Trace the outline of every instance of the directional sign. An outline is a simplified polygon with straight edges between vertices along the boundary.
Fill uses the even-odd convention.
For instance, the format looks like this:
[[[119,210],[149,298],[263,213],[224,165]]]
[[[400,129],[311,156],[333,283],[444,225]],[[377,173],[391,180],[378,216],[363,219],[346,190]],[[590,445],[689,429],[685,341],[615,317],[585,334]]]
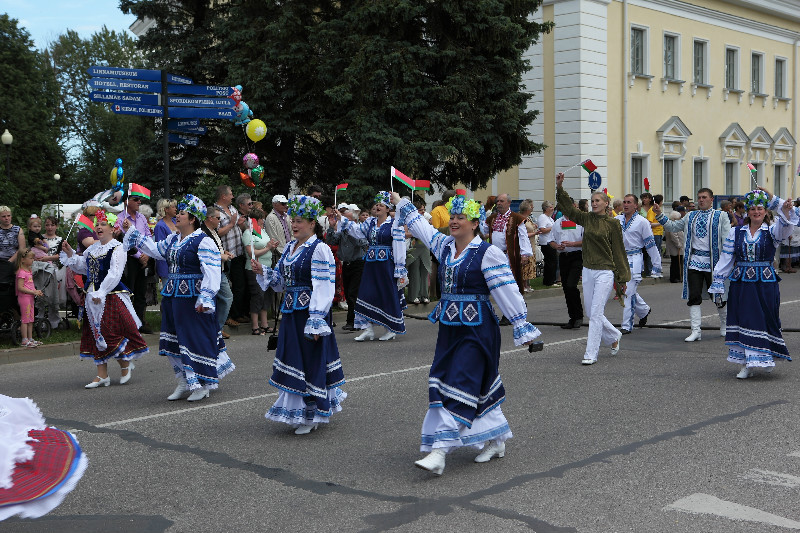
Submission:
[[[168,105],[173,106],[207,107],[222,108],[232,108],[235,104],[233,100],[226,98],[210,98],[196,97],[174,96],[168,96]]]
[[[182,144],[192,146],[197,146],[199,143],[199,138],[194,136],[190,136],[170,133],[168,137],[170,143]]]
[[[161,82],[128,80],[126,79],[100,78],[91,78],[89,82],[93,89],[104,89],[130,91],[149,92],[161,92]]]
[[[169,127],[168,125],[168,129],[172,131],[176,131],[180,133],[184,133],[196,135],[203,135],[207,132],[207,128],[203,126],[191,127]]]
[[[92,91],[90,94],[90,100],[97,102],[122,102],[132,104],[159,105],[159,95],[153,94],[124,93],[118,92],[104,92]]]
[[[588,185],[590,189],[595,190],[599,189],[601,185],[602,181],[601,175],[598,172],[594,171],[589,174],[589,178]]]
[[[92,77],[121,78],[145,81],[161,81],[161,71],[157,70],[135,69],[112,67],[93,66],[86,70]]]
[[[192,84],[193,80],[190,78],[182,76],[171,74],[167,74],[166,78],[168,83],[183,84]]]
[[[159,106],[136,105],[122,104],[115,104],[111,107],[113,111],[118,114],[140,115],[158,117],[163,116],[163,108]]]
[[[233,93],[233,88],[228,86],[212,85],[191,85],[169,84],[166,91],[170,94],[185,94],[206,96],[225,97],[231,96]]]
[[[206,108],[176,107],[168,107],[169,116],[173,118],[199,118],[222,119],[233,119],[236,117],[236,113],[232,108],[228,109]]]
[[[168,129],[179,129],[187,127],[197,127],[201,125],[199,119],[168,119]]]

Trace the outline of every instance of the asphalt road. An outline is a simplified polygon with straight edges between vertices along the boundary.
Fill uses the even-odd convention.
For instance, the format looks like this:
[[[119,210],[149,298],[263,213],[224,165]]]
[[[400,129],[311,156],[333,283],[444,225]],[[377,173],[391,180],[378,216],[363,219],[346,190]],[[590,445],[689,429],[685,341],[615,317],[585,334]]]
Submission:
[[[685,344],[686,329],[648,327],[623,338],[620,354],[611,358],[603,347],[597,365],[580,366],[587,331],[542,326],[545,351],[534,354],[513,346],[510,328],[505,328],[501,372],[508,394],[503,409],[514,433],[503,459],[475,465],[476,450],[466,449],[450,454],[442,478],[413,467],[419,457],[419,432],[427,404],[427,375],[438,327],[420,319],[407,321],[408,334],[390,342],[354,343],[351,335],[337,335],[346,377],[348,398],[330,424],[306,436],[295,436],[287,426],[267,421],[262,417],[277,395],[267,384],[272,358],[266,351],[266,337],[234,336],[228,350],[237,367],[216,392],[198,404],[165,401],[175,385],[166,361],[153,353],[140,360],[129,385],[118,386],[119,369],[112,367],[113,387],[91,390],[82,388],[94,375],[91,363],[68,357],[0,365],[0,392],[34,398],[52,425],[74,430],[91,462],[82,482],[52,514],[36,521],[12,519],[0,524],[0,532],[67,532],[370,531],[518,531],[599,533],[618,532],[775,532],[800,530],[800,445],[798,441],[800,365],[780,362],[774,373],[736,381],[737,367],[727,362],[714,305],[705,303],[703,341]],[[654,308],[648,324],[687,325],[688,313],[677,284],[643,285],[640,293]],[[551,289],[552,296],[528,300],[532,323],[567,321],[562,292]],[[783,327],[799,328],[800,277],[787,274],[781,286]],[[618,324],[622,308],[610,300],[605,311]],[[785,333],[790,352],[797,352],[799,333]]]

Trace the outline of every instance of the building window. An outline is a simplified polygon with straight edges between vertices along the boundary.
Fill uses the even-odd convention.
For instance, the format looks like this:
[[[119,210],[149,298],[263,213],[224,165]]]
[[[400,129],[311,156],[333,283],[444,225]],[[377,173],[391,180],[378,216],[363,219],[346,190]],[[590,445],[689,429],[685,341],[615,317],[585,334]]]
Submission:
[[[663,167],[663,182],[664,200],[670,202],[675,199],[674,194],[675,174],[674,176],[675,168],[675,159],[665,159]]]
[[[631,193],[639,197],[643,191],[643,178],[644,158],[638,157],[633,157],[631,161]]]
[[[734,48],[726,48],[725,65],[725,89],[734,90],[738,89],[737,79],[738,81],[738,50]]]
[[[695,192],[704,187],[704,164],[705,164],[703,160],[694,160],[693,179],[693,191]]]
[[[774,165],[774,194],[780,197],[782,196],[783,186],[783,173],[784,165]]]
[[[707,69],[706,61],[707,53],[707,47],[708,43],[704,41],[698,41],[694,41],[693,64],[693,82],[697,84],[707,84],[707,79],[706,75]]]
[[[762,84],[763,74],[762,76],[763,60],[763,55],[758,53],[753,53],[751,57],[751,92],[759,94],[763,93]]]
[[[725,195],[731,195],[735,194],[736,167],[737,167],[736,163],[732,162],[725,162]]]
[[[664,77],[667,79],[676,79],[676,61],[677,63],[676,55],[678,47],[677,43],[678,39],[675,35],[664,35]]]
[[[785,81],[786,59],[776,59],[775,66],[775,82],[774,95],[779,98],[785,98]]]
[[[646,69],[647,33],[645,29],[641,28],[631,27],[631,73],[642,75],[646,74]]]

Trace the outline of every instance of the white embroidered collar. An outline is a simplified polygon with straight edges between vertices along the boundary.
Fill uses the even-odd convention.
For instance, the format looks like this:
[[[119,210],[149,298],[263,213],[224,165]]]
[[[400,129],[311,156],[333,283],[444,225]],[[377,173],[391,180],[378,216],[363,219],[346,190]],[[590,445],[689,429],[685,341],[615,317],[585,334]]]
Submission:
[[[294,249],[294,252],[290,252],[289,257],[293,257],[297,255],[302,249],[308,247],[312,244],[319,238],[314,234],[302,244],[298,246],[296,250],[295,249],[295,244],[298,240],[294,239],[289,243],[287,245],[290,251]]]
[[[115,239],[111,239],[110,241],[105,244],[102,244],[98,241],[92,244],[85,252],[90,255],[97,257],[106,255],[108,251],[122,244],[122,243]]]

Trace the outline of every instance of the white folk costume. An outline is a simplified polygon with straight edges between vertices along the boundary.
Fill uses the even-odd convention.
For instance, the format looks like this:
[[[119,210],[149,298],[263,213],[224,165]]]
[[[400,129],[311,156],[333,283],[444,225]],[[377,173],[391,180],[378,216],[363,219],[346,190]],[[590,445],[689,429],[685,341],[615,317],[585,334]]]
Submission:
[[[642,249],[646,249],[651,261],[652,267],[651,272],[655,275],[661,275],[662,271],[660,251],[656,245],[650,223],[646,218],[635,212],[628,221],[624,212],[616,217],[620,222],[623,234],[623,239],[631,273],[631,279],[627,282],[625,295],[623,316],[621,327],[622,333],[629,333],[633,331],[635,317],[645,321],[651,310],[649,306],[638,293],[638,287],[642,279],[642,271],[644,264]]]
[[[403,199],[397,207],[396,227],[407,226],[412,235],[427,245],[440,263],[439,278],[442,292],[440,301],[428,318],[433,323],[440,322],[435,354],[429,376],[429,407],[422,426],[421,452],[434,452],[416,465],[439,474],[444,467],[444,453],[459,447],[470,446],[481,449],[489,442],[490,459],[493,453],[504,454],[504,442],[513,436],[500,407],[506,396],[499,372],[501,336],[498,319],[489,300],[491,294],[503,314],[512,322],[514,342],[517,346],[530,342],[542,333],[527,321],[527,309],[513,276],[506,256],[497,248],[475,237],[457,258],[454,238],[440,233],[423,218],[409,201]],[[463,213],[474,220],[483,212],[476,202],[455,196],[446,206],[451,213]],[[430,460],[438,461],[431,468]]]
[[[683,291],[682,298],[687,300],[690,312],[692,334],[684,340],[688,342],[700,340],[702,315],[701,307],[703,296],[703,284],[710,288],[712,272],[720,258],[724,240],[731,229],[730,220],[727,213],[719,210],[710,209],[702,211],[698,210],[689,213],[681,219],[669,220],[663,213],[656,218],[662,224],[666,231],[675,232],[685,231],[683,275]],[[720,332],[724,337],[727,312],[724,304],[727,300],[727,293],[720,294],[721,301],[718,311],[721,326]]]
[[[263,291],[270,288],[284,295],[281,311],[283,317],[278,338],[278,344],[270,384],[280,390],[278,399],[265,415],[267,419],[285,423],[298,428],[297,434],[308,433],[320,423],[327,423],[333,413],[341,411],[341,403],[347,396],[340,387],[345,381],[337,344],[331,328],[332,319],[330,310],[335,290],[335,261],[329,246],[313,235],[299,246],[295,240],[288,243],[275,269],[264,268],[263,274],[258,274],[256,278]],[[289,213],[292,218],[299,216],[313,221],[323,209],[319,200],[306,196],[297,196],[289,201]]]
[[[47,426],[44,418],[35,403],[27,398],[14,398],[0,394],[0,521],[16,515],[22,518],[37,518],[46,514],[61,504],[66,495],[73,490],[85,471],[89,461],[72,433]]]
[[[713,294],[721,294],[725,291],[724,282],[729,279],[728,300],[730,304],[727,318],[726,339],[725,343],[729,348],[727,360],[743,366],[738,378],[750,377],[750,369],[759,367],[771,370],[775,365],[775,357],[791,361],[781,330],[779,278],[773,266],[777,244],[792,233],[794,227],[800,220],[796,211],[792,208],[789,219],[779,207],[784,201],[776,197],[770,205],[778,205],[776,221],[770,226],[765,223],[751,236],[749,224],[732,228],[726,237],[721,256],[714,269],[714,279],[709,292]],[[748,209],[754,205],[767,205],[767,195],[760,191],[753,191],[744,196]]]
[[[179,383],[178,388],[169,399],[177,399],[184,390],[204,391],[197,399],[207,396],[208,391],[218,388],[219,380],[236,368],[228,356],[215,313],[215,297],[220,288],[221,270],[220,252],[215,242],[199,228],[183,238],[177,233],[168,235],[163,241],[155,242],[132,227],[125,234],[123,243],[126,249],[136,247],[149,256],[168,263],[169,273],[162,290],[162,321],[158,354],[168,357]],[[186,211],[202,221],[205,217],[205,205],[194,196],[188,195],[178,203],[178,211]],[[196,308],[202,305],[205,311],[198,314]]]

